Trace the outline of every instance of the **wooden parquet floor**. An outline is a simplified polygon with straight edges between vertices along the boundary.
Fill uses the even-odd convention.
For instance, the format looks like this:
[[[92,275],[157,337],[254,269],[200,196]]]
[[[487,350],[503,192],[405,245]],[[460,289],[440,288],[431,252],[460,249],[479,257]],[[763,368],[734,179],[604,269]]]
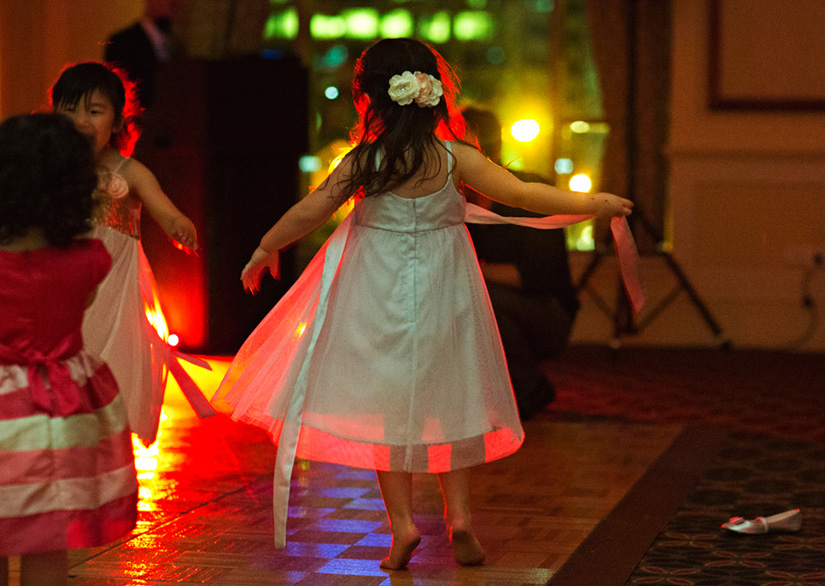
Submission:
[[[199,421],[173,383],[168,390],[159,441],[148,449],[136,448],[141,497],[139,525],[128,537],[102,548],[72,552],[69,584],[74,586],[200,584],[228,585],[373,586],[520,585],[581,586],[621,586],[634,574],[633,583],[658,583],[650,567],[670,567],[677,581],[683,579],[682,561],[661,562],[662,543],[672,549],[673,522],[696,514],[680,506],[698,500],[692,489],[717,482],[711,461],[728,432],[822,444],[824,400],[821,356],[677,349],[624,349],[618,357],[605,348],[576,347],[547,367],[559,395],[548,411],[525,424],[525,446],[511,457],[477,468],[472,479],[473,525],[489,557],[482,567],[465,568],[455,564],[443,525],[441,497],[434,477],[415,476],[414,504],[422,541],[406,571],[387,572],[378,568],[391,542],[375,472],[312,462],[299,462],[293,475],[287,548],[275,549],[272,544],[272,474],[275,450],[264,433],[221,416]],[[702,529],[718,527],[729,507],[713,502]],[[229,362],[215,359],[215,379],[201,384],[213,389]],[[730,506],[742,506],[751,492],[730,492]],[[17,564],[12,560],[12,586],[18,586]]]
[[[507,459],[480,467],[473,475],[472,500],[475,529],[489,556],[483,566],[465,569],[454,562],[443,524],[441,497],[434,476],[416,476],[414,486],[415,519],[424,537],[406,571],[385,572],[378,563],[386,556],[390,542],[387,522],[374,472],[312,462],[298,462],[293,478],[287,548],[276,550],[272,544],[272,471],[275,451],[266,436],[255,428],[235,423],[221,416],[199,421],[173,384],[168,392],[159,441],[149,449],[137,449],[141,493],[139,527],[126,538],[102,548],[72,552],[69,585],[78,586],[164,585],[169,584],[344,586],[412,585],[441,586],[464,584],[497,586],[547,583],[567,559],[680,433],[681,425],[653,425],[648,423],[557,421],[541,416],[525,424],[527,438],[522,449]],[[218,377],[225,363],[215,362]]]

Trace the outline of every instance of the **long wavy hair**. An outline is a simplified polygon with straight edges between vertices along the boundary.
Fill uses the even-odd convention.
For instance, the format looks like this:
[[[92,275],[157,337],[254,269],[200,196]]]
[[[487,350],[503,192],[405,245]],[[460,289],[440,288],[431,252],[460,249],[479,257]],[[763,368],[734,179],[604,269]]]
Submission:
[[[355,146],[349,155],[353,160],[352,174],[341,179],[344,200],[361,191],[365,196],[377,195],[391,190],[418,175],[428,162],[427,153],[443,147],[439,140],[462,139],[464,132],[464,121],[455,103],[460,82],[453,69],[435,49],[417,40],[406,38],[393,38],[378,41],[364,50],[355,65],[352,89],[358,120],[351,133],[351,139]],[[442,82],[443,97],[437,106],[421,108],[414,103],[403,107],[392,101],[388,93],[390,78],[405,71],[427,73]],[[435,167],[426,169],[425,178],[435,177],[440,171],[440,162]],[[382,163],[377,169],[375,163],[380,153]]]
[[[94,156],[87,138],[77,131],[71,121],[62,115],[49,113],[38,113],[12,117],[0,124],[0,243],[4,244],[26,235],[32,229],[40,229],[49,243],[54,246],[66,246],[77,236],[91,229],[90,218],[93,207],[93,192],[97,184]]]
[[[50,101],[53,108],[63,105],[74,106],[81,100],[88,100],[93,92],[97,90],[112,102],[115,112],[115,126],[121,128],[112,134],[109,145],[120,152],[123,156],[130,156],[140,135],[139,121],[142,110],[139,103],[136,83],[132,82],[124,70],[108,63],[89,61],[66,66],[56,82],[49,90]]]

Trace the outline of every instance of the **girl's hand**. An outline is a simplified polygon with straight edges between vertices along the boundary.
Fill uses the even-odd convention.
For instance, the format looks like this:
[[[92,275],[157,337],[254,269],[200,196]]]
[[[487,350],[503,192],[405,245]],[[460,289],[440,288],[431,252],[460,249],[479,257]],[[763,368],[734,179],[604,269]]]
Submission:
[[[610,193],[602,192],[596,193],[591,196],[594,201],[595,207],[595,215],[603,217],[626,216],[631,214],[634,205],[632,201],[615,195]]]
[[[279,255],[278,251],[270,253],[260,248],[257,248],[241,273],[241,280],[245,290],[253,294],[257,293],[260,289],[260,283],[264,270],[268,267],[270,273],[275,280],[279,279]]]
[[[192,221],[186,216],[181,215],[171,219],[168,234],[170,238],[172,238],[178,248],[189,254],[191,254],[198,250],[197,236],[195,227]]]

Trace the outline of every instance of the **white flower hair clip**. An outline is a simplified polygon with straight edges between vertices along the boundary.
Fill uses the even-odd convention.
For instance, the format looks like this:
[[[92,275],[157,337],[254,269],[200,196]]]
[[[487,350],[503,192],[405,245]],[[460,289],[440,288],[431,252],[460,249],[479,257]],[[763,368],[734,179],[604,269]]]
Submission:
[[[410,105],[414,100],[420,108],[429,107],[435,107],[440,101],[443,91],[441,81],[430,75],[417,71],[413,73],[405,70],[401,75],[394,75],[389,81],[389,87],[388,94],[392,100],[402,106]]]

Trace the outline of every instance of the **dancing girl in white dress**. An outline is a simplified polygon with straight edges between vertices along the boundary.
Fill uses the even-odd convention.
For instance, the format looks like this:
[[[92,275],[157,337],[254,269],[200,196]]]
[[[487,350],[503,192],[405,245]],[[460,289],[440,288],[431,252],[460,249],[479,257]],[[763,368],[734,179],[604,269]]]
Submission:
[[[469,501],[470,468],[504,457],[519,449],[524,437],[495,320],[465,221],[508,221],[468,205],[460,191],[463,183],[503,203],[546,214],[564,213],[580,215],[544,221],[543,227],[557,227],[597,215],[623,217],[631,212],[632,202],[614,195],[574,193],[541,184],[526,184],[483,156],[477,148],[461,141],[463,122],[455,104],[456,79],[447,63],[429,46],[411,39],[384,39],[364,50],[356,65],[352,90],[360,121],[352,133],[357,145],[322,184],[284,214],[264,236],[241,276],[246,289],[255,292],[266,269],[277,276],[279,251],[319,227],[349,198],[355,198],[354,208],[297,281],[242,346],[212,402],[234,418],[263,427],[278,445],[275,485],[275,542],[284,545],[289,481],[294,457],[376,469],[393,538],[389,556],[380,563],[385,570],[405,568],[421,538],[413,521],[412,473],[437,473],[444,497],[446,526],[459,564],[480,564],[486,556],[472,529]]]

